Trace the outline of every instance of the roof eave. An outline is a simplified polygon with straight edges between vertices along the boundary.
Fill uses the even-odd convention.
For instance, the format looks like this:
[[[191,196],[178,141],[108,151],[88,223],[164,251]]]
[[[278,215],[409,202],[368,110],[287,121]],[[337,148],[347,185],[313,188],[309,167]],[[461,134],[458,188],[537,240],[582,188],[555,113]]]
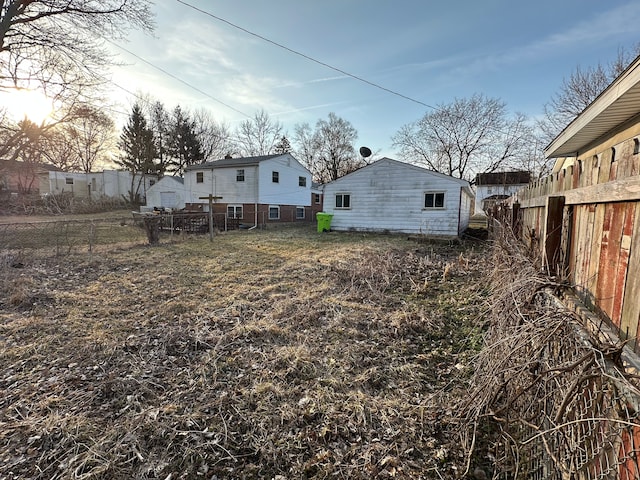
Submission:
[[[588,146],[621,124],[637,115],[640,110],[640,55],[577,117],[545,148],[545,158],[575,157]]]

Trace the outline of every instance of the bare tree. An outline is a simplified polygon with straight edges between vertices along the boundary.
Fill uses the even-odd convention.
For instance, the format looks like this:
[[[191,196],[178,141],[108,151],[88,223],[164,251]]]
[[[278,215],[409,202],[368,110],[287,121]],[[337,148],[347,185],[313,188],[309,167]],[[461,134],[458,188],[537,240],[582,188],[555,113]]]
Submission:
[[[236,154],[238,150],[234,142],[230,127],[225,122],[217,122],[208,110],[201,108],[192,113],[192,117],[196,135],[200,142],[204,160],[209,161],[223,158],[227,155]]]
[[[149,0],[103,0],[99,2],[86,0],[4,0],[0,5],[0,89],[30,87],[35,79],[44,87],[53,79],[51,75],[59,65],[72,66],[78,71],[91,72],[108,64],[111,58],[104,49],[99,37],[117,39],[123,38],[128,28],[133,27],[151,31],[153,26]]]
[[[256,113],[252,119],[248,119],[242,122],[238,127],[236,131],[236,140],[241,154],[245,156],[251,156],[268,155],[273,153],[277,143],[283,135],[283,127],[281,123],[271,118],[266,111],[262,110]]]
[[[630,51],[623,48],[619,49],[615,58],[609,63],[605,65],[598,63],[597,65],[584,68],[578,65],[568,78],[564,78],[559,89],[544,106],[544,115],[537,125],[541,133],[541,141],[546,144],[550,143],[559,133],[600,95],[640,52],[640,42]]]
[[[313,129],[307,122],[295,125],[293,140],[294,146],[293,150],[296,157],[299,160],[311,171],[314,177],[314,180],[317,180],[317,176],[315,175],[318,152]]]
[[[298,157],[312,173],[314,180],[323,183],[334,180],[364,166],[364,161],[357,155],[354,145],[358,136],[357,131],[350,122],[337,116],[335,113],[331,112],[326,120],[322,119],[318,120],[314,130],[306,123],[300,124],[295,127],[294,141],[296,145],[295,151]]]
[[[64,171],[78,171],[82,168],[76,151],[72,143],[67,136],[64,127],[47,130],[43,137],[42,148],[42,159]]]
[[[423,165],[433,170],[462,179],[472,180],[476,173],[491,172],[505,168],[517,168],[526,154],[527,145],[531,138],[532,130],[523,114],[517,114],[511,118],[507,117],[506,106],[502,101],[476,94],[467,99],[456,99],[450,104],[440,105],[435,111],[427,113],[418,121],[405,125],[392,137],[393,145],[399,149],[401,157],[409,162]]]
[[[57,105],[55,117],[39,126],[42,132],[51,129],[57,123],[72,119],[79,106],[96,100],[96,89],[104,82],[102,72],[113,60],[104,47],[104,39],[122,39],[130,27],[151,31],[153,27],[150,0],[104,0],[99,2],[87,0],[5,0],[0,3],[0,92],[6,93],[16,89],[40,90]],[[24,131],[15,124],[2,124],[4,141],[0,148],[0,156],[19,157],[20,153],[17,148],[25,145]]]
[[[77,114],[73,121],[64,125],[65,136],[72,148],[77,159],[81,170],[86,173],[90,173],[97,164],[105,162],[107,158],[107,154],[115,148],[116,143],[113,119],[101,111],[95,108],[86,106]]]

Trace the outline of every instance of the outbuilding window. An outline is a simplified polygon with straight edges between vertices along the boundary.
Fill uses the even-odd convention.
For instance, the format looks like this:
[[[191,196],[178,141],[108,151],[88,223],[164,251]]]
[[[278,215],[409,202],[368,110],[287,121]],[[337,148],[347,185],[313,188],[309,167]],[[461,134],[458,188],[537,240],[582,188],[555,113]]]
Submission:
[[[196,172],[196,182],[199,183],[203,183],[204,179],[204,172]]]
[[[445,192],[426,192],[424,198],[424,209],[444,209],[444,204]]]
[[[73,185],[74,183],[74,179],[70,177],[66,177],[65,179],[65,183],[68,185]]]
[[[337,193],[335,199],[335,208],[340,209],[349,209],[351,208],[350,203],[350,194],[344,193]]]
[[[278,206],[269,206],[269,219],[272,220],[279,220],[280,218],[280,207]]]

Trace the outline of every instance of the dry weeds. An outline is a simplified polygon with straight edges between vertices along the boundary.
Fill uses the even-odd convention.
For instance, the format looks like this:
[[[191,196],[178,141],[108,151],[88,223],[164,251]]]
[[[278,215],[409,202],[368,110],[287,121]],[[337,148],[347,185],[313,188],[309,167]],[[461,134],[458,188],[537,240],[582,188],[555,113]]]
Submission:
[[[236,232],[217,236],[214,243],[197,238],[154,247],[125,247],[102,253],[44,259],[24,258],[12,265],[11,259],[0,263],[0,478],[74,479],[185,478],[456,478],[464,468],[465,454],[450,428],[451,411],[481,337],[477,322],[482,293],[482,255],[477,246],[419,245],[400,237],[353,234],[317,234],[298,229],[262,232]]]

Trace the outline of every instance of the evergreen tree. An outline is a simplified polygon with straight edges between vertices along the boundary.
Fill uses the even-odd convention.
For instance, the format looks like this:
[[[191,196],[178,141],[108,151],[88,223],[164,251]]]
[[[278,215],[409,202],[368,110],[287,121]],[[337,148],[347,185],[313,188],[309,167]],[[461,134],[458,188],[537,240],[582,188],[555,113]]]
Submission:
[[[274,147],[274,153],[276,154],[280,154],[291,153],[292,149],[291,145],[289,141],[286,136],[283,135],[280,140]]]
[[[132,173],[131,180],[131,188],[129,192],[129,201],[136,204],[140,199],[140,189],[143,184],[144,174],[153,174],[157,173],[154,161],[156,154],[153,135],[152,131],[148,128],[146,120],[139,105],[135,104],[133,108],[127,124],[123,129],[118,146],[122,152],[122,156],[115,162],[124,169]]]
[[[174,110],[170,135],[170,141],[167,149],[167,153],[170,158],[169,163],[171,169],[175,175],[182,175],[187,166],[197,164],[203,162],[204,156],[200,142],[197,135],[195,123],[177,106]]]

